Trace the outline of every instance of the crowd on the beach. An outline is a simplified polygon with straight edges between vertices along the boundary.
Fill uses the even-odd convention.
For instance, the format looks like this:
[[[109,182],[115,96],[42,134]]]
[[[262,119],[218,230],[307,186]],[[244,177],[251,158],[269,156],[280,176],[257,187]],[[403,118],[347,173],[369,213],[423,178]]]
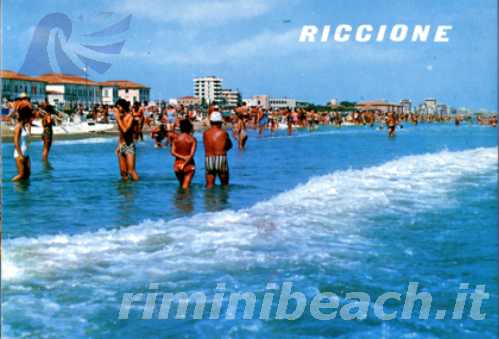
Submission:
[[[144,130],[146,126],[157,148],[170,147],[172,156],[175,157],[173,170],[182,188],[188,189],[194,176],[196,167],[194,157],[197,147],[196,138],[193,137],[194,125],[204,129],[203,140],[205,155],[205,168],[206,188],[212,188],[218,176],[222,186],[229,185],[229,169],[227,153],[233,146],[227,128],[230,128],[240,150],[245,148],[248,137],[248,129],[256,129],[261,136],[267,129],[272,133],[279,129],[286,129],[289,136],[296,129],[314,129],[322,125],[332,125],[338,127],[345,125],[365,125],[387,130],[389,136],[394,137],[397,128],[403,128],[403,124],[414,124],[433,122],[453,122],[459,126],[463,121],[474,122],[471,116],[458,115],[452,116],[446,115],[368,111],[352,111],[347,113],[335,111],[318,112],[312,109],[299,108],[292,110],[286,108],[270,110],[259,107],[250,107],[243,103],[230,111],[223,112],[215,103],[208,106],[206,111],[199,111],[179,105],[166,105],[162,107],[138,103],[132,103],[120,98],[113,106],[96,105],[89,111],[85,111],[82,105],[78,107],[72,118],[81,120],[92,119],[96,122],[108,123],[115,120],[120,138],[115,152],[119,162],[120,174],[123,180],[140,180],[136,168],[136,143],[144,139]],[[28,96],[22,96],[8,104],[12,112],[6,117],[16,121],[14,132],[14,156],[18,173],[12,180],[16,181],[29,178],[31,170],[28,142],[33,121],[39,119],[43,128],[42,139],[43,143],[42,160],[47,162],[53,139],[53,127],[61,118],[61,113],[56,111],[53,106],[45,102],[34,107]],[[495,116],[476,117],[477,124],[496,126],[497,120]]]

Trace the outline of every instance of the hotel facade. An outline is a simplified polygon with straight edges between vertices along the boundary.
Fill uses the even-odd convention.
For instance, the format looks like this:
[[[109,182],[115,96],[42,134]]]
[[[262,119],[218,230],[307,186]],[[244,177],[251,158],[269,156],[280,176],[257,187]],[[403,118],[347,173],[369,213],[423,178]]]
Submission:
[[[238,90],[226,89],[222,89],[222,100],[224,105],[228,108],[234,108],[238,106],[242,101],[240,92]]]
[[[144,85],[134,82],[126,80],[115,80],[98,83],[92,80],[73,75],[58,73],[48,73],[35,77],[29,76],[11,71],[5,70],[0,72],[2,94],[1,96],[3,100],[13,100],[24,93],[31,98],[32,102],[41,102],[46,100],[51,104],[59,107],[66,106],[73,106],[81,104],[87,106],[98,104],[106,104],[111,105],[115,103],[118,98],[123,98],[131,102],[149,102],[150,94],[150,88]]]
[[[41,102],[45,100],[46,96],[46,81],[33,77],[11,71],[3,70],[5,71],[0,71],[2,99],[9,100],[13,100],[24,93],[30,97],[33,102]]]
[[[47,83],[46,88],[48,102],[52,105],[60,106],[61,105],[68,105],[72,106],[80,104],[88,106],[101,103],[102,99],[101,87],[94,81],[77,76],[63,74],[61,73],[48,73],[40,76],[38,78],[43,80]]]
[[[213,76],[206,76],[204,77],[197,77],[193,79],[193,88],[194,96],[200,99],[202,103],[210,104],[214,102],[218,103],[222,102],[223,98],[222,91],[222,87],[223,79],[219,77]]]
[[[113,104],[118,98],[122,98],[132,103],[138,102],[142,103],[149,102],[150,96],[150,88],[142,84],[126,80],[112,80],[108,81],[99,83],[103,90],[103,104],[105,100],[107,104]]]

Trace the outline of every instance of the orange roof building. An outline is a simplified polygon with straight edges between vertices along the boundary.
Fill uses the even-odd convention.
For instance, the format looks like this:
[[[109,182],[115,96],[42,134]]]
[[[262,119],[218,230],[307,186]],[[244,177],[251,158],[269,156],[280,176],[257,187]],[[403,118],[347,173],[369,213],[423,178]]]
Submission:
[[[2,97],[11,101],[25,92],[33,101],[42,101],[46,99],[52,104],[80,104],[89,105],[103,103],[108,104],[112,104],[120,97],[132,102],[144,102],[149,101],[150,88],[142,84],[136,82],[125,80],[113,80],[102,82],[97,82],[90,79],[79,76],[60,73],[48,73],[35,77],[7,70],[1,70],[0,75],[2,86]]]
[[[12,71],[6,70],[0,70],[0,76],[2,88],[2,99],[13,100],[25,92],[30,97],[32,101],[39,102],[45,100],[46,94],[45,92],[46,88],[46,82],[41,79]]]
[[[115,102],[118,98],[122,98],[132,103],[137,102],[145,103],[149,101],[150,93],[150,88],[144,85],[139,83],[126,80],[111,80],[99,83],[103,90],[103,102],[111,104]],[[115,95],[109,96],[110,92],[115,88],[119,89],[117,97]]]
[[[73,75],[69,75],[60,73],[47,73],[36,77],[50,84],[66,84],[81,85],[94,86],[98,86],[98,83],[89,79],[86,79],[82,77]]]
[[[100,82],[99,85],[102,86],[117,87],[121,89],[148,89],[149,87],[139,83],[126,80],[108,80],[110,81]]]

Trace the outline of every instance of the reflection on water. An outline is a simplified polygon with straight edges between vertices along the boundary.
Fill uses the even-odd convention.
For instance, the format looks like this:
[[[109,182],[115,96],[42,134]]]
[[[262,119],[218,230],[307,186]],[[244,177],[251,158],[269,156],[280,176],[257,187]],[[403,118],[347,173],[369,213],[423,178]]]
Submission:
[[[184,212],[189,213],[193,211],[193,194],[191,190],[185,190],[180,187],[179,186],[175,192],[174,191],[173,197],[173,201],[176,208]]]
[[[49,172],[53,170],[54,169],[49,160],[45,161],[42,161],[43,169],[44,171],[48,173]]]
[[[230,187],[222,187],[216,186],[211,189],[205,191],[204,200],[205,209],[210,212],[219,211],[230,207],[228,203]]]
[[[119,219],[121,225],[128,225],[132,223],[134,214],[138,212],[134,209],[134,203],[136,198],[137,188],[135,183],[131,181],[127,181],[119,180],[117,184],[117,190],[119,197],[117,206]]]
[[[15,181],[14,184],[14,190],[18,193],[24,193],[28,192],[30,184],[30,180],[28,179],[23,179],[25,180]],[[24,198],[25,197],[29,200],[29,196],[21,196]]]

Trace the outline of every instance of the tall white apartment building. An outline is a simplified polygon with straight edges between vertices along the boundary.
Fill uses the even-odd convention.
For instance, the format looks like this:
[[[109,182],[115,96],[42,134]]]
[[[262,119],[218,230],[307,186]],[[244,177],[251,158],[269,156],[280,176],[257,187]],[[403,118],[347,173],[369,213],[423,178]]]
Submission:
[[[215,102],[219,102],[223,99],[222,92],[222,85],[223,79],[215,76],[205,76],[203,77],[197,77],[193,79],[194,96],[198,98],[202,101],[204,100],[206,104],[210,104],[215,101]]]

